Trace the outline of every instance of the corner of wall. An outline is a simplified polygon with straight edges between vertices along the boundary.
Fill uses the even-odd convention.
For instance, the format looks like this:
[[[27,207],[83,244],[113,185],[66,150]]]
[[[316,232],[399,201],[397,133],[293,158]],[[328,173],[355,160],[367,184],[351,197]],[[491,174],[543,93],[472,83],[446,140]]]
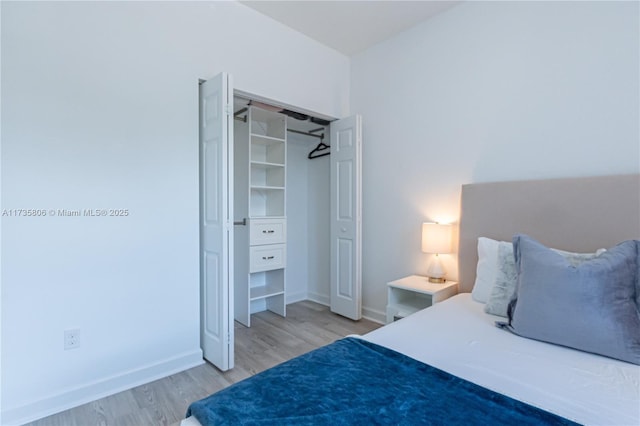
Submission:
[[[330,306],[330,300],[328,295],[324,295],[317,293],[313,292],[309,292],[308,296],[308,300],[321,304],[325,306]]]

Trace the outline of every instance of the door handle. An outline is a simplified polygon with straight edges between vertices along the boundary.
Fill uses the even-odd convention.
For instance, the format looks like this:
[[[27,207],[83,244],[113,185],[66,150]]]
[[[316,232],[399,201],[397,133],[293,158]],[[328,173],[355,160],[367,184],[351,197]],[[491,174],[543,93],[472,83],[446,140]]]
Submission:
[[[240,221],[234,221],[234,223],[232,224],[237,225],[246,226],[247,219],[245,218],[244,218]]]

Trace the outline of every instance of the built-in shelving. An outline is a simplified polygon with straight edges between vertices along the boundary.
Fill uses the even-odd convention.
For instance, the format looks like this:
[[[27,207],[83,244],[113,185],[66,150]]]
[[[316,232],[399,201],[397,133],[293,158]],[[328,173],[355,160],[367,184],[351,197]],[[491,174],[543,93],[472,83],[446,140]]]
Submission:
[[[242,272],[236,278],[236,296],[242,299],[236,301],[236,320],[249,327],[251,313],[268,309],[285,317],[286,311],[285,287],[286,243],[286,115],[251,106],[248,113],[248,141],[240,141],[236,143],[248,143],[248,150],[235,150],[248,153],[248,158],[236,160],[245,162],[248,175],[248,201],[249,233],[251,237],[247,248],[249,260],[246,273]]]

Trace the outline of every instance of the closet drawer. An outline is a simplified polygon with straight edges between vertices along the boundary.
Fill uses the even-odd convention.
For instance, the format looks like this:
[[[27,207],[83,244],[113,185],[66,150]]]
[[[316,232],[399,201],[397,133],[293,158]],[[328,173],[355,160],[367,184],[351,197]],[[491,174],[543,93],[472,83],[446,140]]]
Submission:
[[[265,271],[283,268],[285,267],[286,251],[286,244],[273,244],[275,245],[254,246],[250,248],[250,273]]]
[[[286,241],[286,219],[252,219],[250,223],[250,245],[272,244],[285,243]]]

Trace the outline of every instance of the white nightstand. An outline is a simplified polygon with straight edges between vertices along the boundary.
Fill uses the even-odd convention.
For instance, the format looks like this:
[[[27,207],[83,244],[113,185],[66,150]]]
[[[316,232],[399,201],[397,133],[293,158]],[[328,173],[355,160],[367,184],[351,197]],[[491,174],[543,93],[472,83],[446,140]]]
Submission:
[[[388,302],[386,310],[386,322],[390,323],[396,320],[407,316],[420,310],[431,306],[452,296],[457,294],[458,290],[458,283],[453,281],[447,281],[444,283],[430,283],[426,277],[416,275],[412,275],[407,277],[394,281],[388,283]]]

